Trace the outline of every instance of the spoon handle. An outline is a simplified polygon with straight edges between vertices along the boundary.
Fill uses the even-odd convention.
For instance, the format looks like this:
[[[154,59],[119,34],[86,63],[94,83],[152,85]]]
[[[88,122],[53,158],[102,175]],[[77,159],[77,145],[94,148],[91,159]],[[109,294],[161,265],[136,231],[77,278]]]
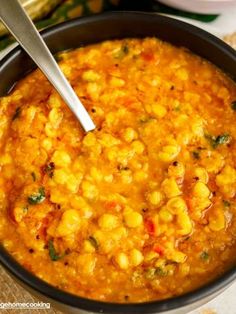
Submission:
[[[80,122],[85,131],[89,131],[95,129],[95,126],[88,113],[80,101],[69,83],[60,69],[49,50],[33,23],[21,5],[17,0],[0,0],[0,19],[5,25],[23,48],[29,55],[45,75],[61,96],[73,112]]]

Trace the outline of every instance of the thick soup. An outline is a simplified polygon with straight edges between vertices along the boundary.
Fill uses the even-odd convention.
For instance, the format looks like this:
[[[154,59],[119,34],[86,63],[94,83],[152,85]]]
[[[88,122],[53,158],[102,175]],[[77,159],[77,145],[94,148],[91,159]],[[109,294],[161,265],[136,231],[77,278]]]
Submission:
[[[0,237],[4,246],[20,264],[40,278],[61,289],[85,297],[104,301],[139,302],[169,298],[197,288],[217,277],[236,263],[236,85],[213,65],[181,48],[177,48],[154,38],[109,41],[60,54],[60,66],[91,115],[97,127],[95,131],[85,135],[78,122],[40,71],[36,70],[20,82],[9,96],[1,99],[0,140],[0,198],[1,210]]]

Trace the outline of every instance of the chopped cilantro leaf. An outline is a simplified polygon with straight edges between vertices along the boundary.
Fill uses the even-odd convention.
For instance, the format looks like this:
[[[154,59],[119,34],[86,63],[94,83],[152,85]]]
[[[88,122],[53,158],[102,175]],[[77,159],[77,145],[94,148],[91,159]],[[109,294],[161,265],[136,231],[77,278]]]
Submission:
[[[28,199],[29,204],[33,205],[41,203],[45,200],[45,191],[43,187],[40,187],[37,193],[35,193],[29,196]]]
[[[56,251],[52,240],[49,240],[48,243],[49,255],[52,261],[56,261],[62,258],[63,257],[65,256],[63,255],[59,255]]]
[[[227,133],[220,135],[216,136],[212,136],[208,134],[205,135],[205,137],[209,142],[212,147],[212,148],[216,149],[219,145],[225,144],[229,142],[230,138],[229,134],[225,134]]]
[[[225,200],[223,200],[223,205],[226,207],[230,207],[230,205],[231,205],[229,201]]]
[[[200,257],[203,261],[207,261],[209,258],[209,254],[205,251],[203,251],[200,256]]]

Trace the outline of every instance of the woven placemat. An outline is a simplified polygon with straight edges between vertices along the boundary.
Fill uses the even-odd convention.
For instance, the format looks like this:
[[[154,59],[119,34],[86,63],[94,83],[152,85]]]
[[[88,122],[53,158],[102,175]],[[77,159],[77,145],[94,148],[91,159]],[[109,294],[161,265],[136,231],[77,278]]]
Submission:
[[[9,302],[14,303],[18,302],[19,303],[36,303],[39,301],[43,301],[37,299],[28,292],[13,280],[6,272],[3,268],[4,267],[0,266],[0,302],[3,303],[7,303]],[[27,314],[31,313],[38,314],[61,314],[63,313],[57,310],[56,310],[51,307],[50,309],[31,310],[11,309],[0,310],[4,313],[15,314]]]
[[[236,31],[235,33],[228,35],[227,34],[224,38],[225,41],[235,49],[236,49]]]
[[[38,302],[39,300],[37,299],[28,292],[14,281],[5,271],[2,267],[1,265],[0,268],[0,302],[6,303],[9,302],[23,302],[21,303],[27,302],[31,303],[32,302]],[[33,314],[61,314],[63,313],[51,307],[51,309],[47,310],[33,310]],[[229,44],[236,49],[236,31],[234,34],[228,35],[224,37],[224,40]],[[16,309],[18,310],[2,310],[2,312],[12,314],[28,314],[32,311],[30,310],[22,310]]]

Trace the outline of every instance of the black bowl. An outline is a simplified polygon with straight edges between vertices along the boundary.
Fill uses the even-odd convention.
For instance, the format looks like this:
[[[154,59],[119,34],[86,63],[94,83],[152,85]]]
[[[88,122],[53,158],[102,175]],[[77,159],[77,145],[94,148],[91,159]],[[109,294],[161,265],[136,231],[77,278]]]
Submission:
[[[53,53],[64,50],[76,48],[80,46],[115,38],[156,36],[177,46],[184,46],[196,54],[207,59],[220,68],[234,80],[236,81],[236,52],[222,41],[208,33],[188,24],[166,17],[148,13],[124,12],[117,12],[115,13],[108,13],[85,18],[76,19],[59,25],[42,32],[43,37]],[[1,246],[0,251],[0,261],[7,271],[22,285],[32,293],[42,299],[52,303],[59,308],[67,313],[85,313],[92,312],[97,313],[122,314],[179,313],[184,313],[193,309],[207,302],[220,293],[236,279],[236,269],[232,269],[219,278],[204,286],[190,293],[177,297],[166,300],[142,303],[138,304],[118,304],[95,301],[73,295],[57,289],[39,279],[20,266]],[[17,47],[4,58],[0,63],[0,95],[6,94],[15,84],[19,80],[35,67],[33,63],[21,48]]]

